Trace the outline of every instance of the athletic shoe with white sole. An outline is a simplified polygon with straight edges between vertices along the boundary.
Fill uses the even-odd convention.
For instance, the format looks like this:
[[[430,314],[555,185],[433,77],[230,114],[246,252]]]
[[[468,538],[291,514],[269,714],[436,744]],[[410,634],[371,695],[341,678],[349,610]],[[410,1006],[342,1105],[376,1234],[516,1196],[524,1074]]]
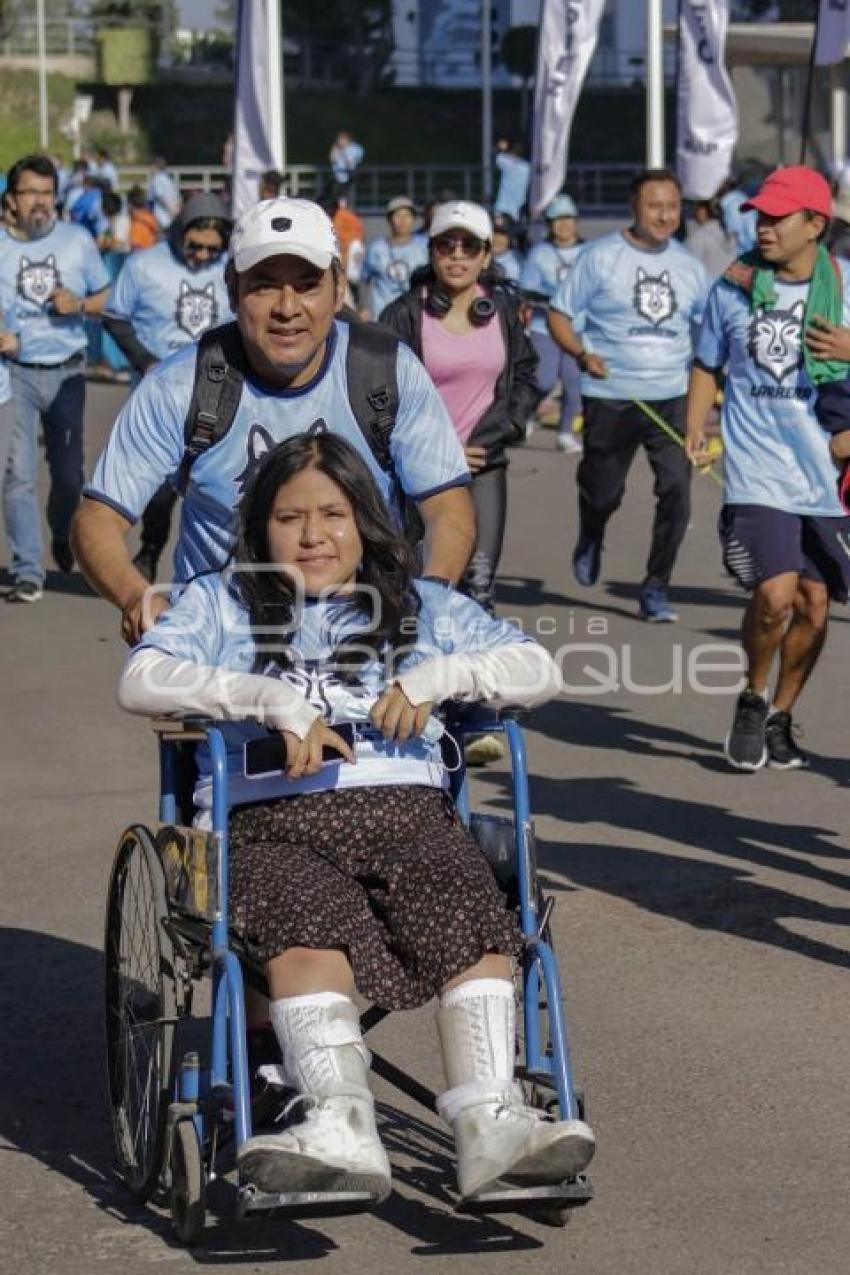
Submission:
[[[15,583],[6,596],[6,601],[15,604],[26,604],[40,601],[43,597],[43,588],[37,581],[23,580]]]
[[[651,623],[676,623],[679,619],[679,615],[670,603],[666,588],[660,585],[647,585],[642,588],[639,597],[639,609],[640,617],[645,621]]]
[[[558,433],[556,440],[556,446],[558,451],[568,454],[580,454],[584,451],[581,442],[571,431],[567,433]]]
[[[732,726],[724,744],[724,752],[727,759],[734,768],[753,772],[763,767],[768,759],[768,752],[766,740],[766,724],[768,705],[762,696],[750,690],[744,690],[738,698]]]
[[[464,1200],[509,1185],[524,1187],[554,1185],[576,1177],[589,1163],[595,1151],[595,1137],[590,1127],[581,1120],[555,1121],[544,1112],[525,1105],[519,1093],[512,1097],[508,1094],[462,1109],[452,1121],[457,1153],[457,1177],[460,1194]]]
[[[246,1140],[236,1153],[240,1183],[251,1183],[261,1191],[273,1194],[315,1192],[364,1192],[372,1195],[377,1204],[391,1192],[391,1172],[388,1158],[378,1135],[372,1097],[344,1095],[316,1099],[301,1095],[292,1102],[303,1102],[309,1105],[304,1120],[278,1133],[260,1133]]]
[[[767,718],[765,729],[765,739],[768,756],[768,766],[773,769],[780,769],[784,770],[805,768],[809,766],[808,757],[798,746],[794,738],[794,726],[789,711],[773,711]]]
[[[481,766],[499,760],[505,756],[505,747],[500,737],[492,734],[483,734],[472,739],[465,745],[464,754],[466,765],[474,767]]]

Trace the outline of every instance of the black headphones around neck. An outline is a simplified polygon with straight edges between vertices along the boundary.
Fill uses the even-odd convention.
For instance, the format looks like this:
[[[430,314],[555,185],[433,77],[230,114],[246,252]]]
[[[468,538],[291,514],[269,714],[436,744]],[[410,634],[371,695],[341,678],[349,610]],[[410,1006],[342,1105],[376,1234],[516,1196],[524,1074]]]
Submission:
[[[452,298],[447,292],[440,288],[437,282],[433,281],[425,287],[423,299],[425,310],[435,318],[442,319],[448,314],[452,306]],[[467,312],[467,316],[472,326],[477,327],[484,327],[491,321],[496,312],[496,306],[492,298],[486,294],[475,298],[471,303]]]

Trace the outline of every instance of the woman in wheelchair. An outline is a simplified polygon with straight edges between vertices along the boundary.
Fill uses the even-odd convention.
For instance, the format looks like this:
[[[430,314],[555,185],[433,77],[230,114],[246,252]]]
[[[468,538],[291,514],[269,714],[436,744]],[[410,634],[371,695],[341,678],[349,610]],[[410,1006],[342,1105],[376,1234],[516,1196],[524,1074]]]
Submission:
[[[268,977],[271,1021],[282,1052],[286,1082],[299,1096],[288,1128],[248,1138],[238,1151],[239,1178],[269,1192],[358,1190],[382,1200],[390,1190],[390,1164],[379,1138],[354,990],[387,1009],[410,1009],[438,996],[437,1025],[447,1084],[437,1107],[455,1134],[459,1190],[464,1199],[505,1185],[536,1186],[572,1178],[588,1164],[595,1146],[592,1130],[580,1120],[557,1121],[526,1105],[514,1079],[515,1013],[512,960],[520,950],[520,932],[484,857],[452,808],[447,775],[435,706],[448,699],[529,706],[556,694],[560,679],[545,649],[440,582],[415,579],[412,553],[393,526],[364,460],[338,436],[325,433],[292,437],[264,458],[242,502],[235,566],[195,580],[129,657],[118,697],[131,712],[195,714],[228,721],[231,923]],[[210,804],[209,766],[200,755],[196,805]],[[283,747],[274,763],[255,756],[269,747],[270,730]]]

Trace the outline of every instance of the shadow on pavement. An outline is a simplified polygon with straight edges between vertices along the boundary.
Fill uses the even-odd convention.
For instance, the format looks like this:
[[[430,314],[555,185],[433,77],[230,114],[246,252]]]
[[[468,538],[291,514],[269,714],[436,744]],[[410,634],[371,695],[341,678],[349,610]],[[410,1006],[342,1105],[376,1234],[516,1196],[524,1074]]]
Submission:
[[[22,929],[0,928],[0,1012],[5,1031],[0,1069],[0,1138],[11,1148],[81,1186],[104,1212],[121,1224],[143,1227],[169,1247],[176,1247],[169,1220],[160,1209],[135,1203],[114,1174],[112,1132],[106,1100],[101,1012],[103,961],[100,951],[63,938]],[[455,1215],[447,1188],[453,1181],[453,1143],[446,1132],[384,1104],[379,1105],[381,1131],[394,1164],[395,1183],[419,1195],[394,1193],[376,1212],[376,1218],[415,1241],[414,1253],[436,1255],[525,1250],[541,1247],[541,1242],[498,1219]],[[239,1223],[228,1215],[233,1203],[233,1186],[218,1182],[211,1188],[209,1223],[202,1242],[191,1254],[198,1265],[312,1260],[326,1256],[339,1245],[320,1229],[322,1221],[267,1219]]]
[[[835,966],[850,968],[850,952],[791,932],[779,922],[799,920],[850,927],[850,908],[820,903],[753,879],[748,867],[777,872],[847,891],[850,877],[800,857],[850,859],[850,852],[827,841],[829,830],[744,817],[714,805],[641,790],[631,783],[616,777],[565,780],[536,776],[532,785],[532,811],[576,825],[597,824],[612,826],[614,836],[628,830],[746,864],[744,868],[636,847],[575,841],[540,843],[540,865],[567,878],[568,882],[621,897],[643,908],[692,925],[774,945]],[[481,780],[502,790],[496,805],[510,806],[510,789],[505,775],[483,774]]]
[[[56,570],[47,571],[44,587],[45,592],[88,597],[94,598],[97,596],[79,572],[67,573]],[[7,569],[0,567],[0,589],[10,589],[15,581]]]

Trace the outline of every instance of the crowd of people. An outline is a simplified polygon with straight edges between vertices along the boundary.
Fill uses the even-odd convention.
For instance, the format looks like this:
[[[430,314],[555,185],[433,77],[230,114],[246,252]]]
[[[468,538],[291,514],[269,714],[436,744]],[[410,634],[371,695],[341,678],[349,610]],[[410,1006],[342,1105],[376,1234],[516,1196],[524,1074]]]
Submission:
[[[583,242],[575,201],[563,191],[544,210],[544,235],[527,247],[520,226],[529,169],[518,148],[500,144],[502,181],[494,210],[449,196],[420,215],[408,193],[386,205],[387,231],[357,258],[351,183],[360,160],[340,135],[337,186],[329,206],[285,196],[271,173],[261,199],[235,222],[217,195],[178,196],[160,163],[142,202],[155,242],[130,253],[114,280],[105,266],[90,192],[113,178],[84,172],[78,196],[44,155],[25,156],[10,169],[0,244],[0,453],[13,604],[39,601],[45,575],[37,481],[40,429],[51,478],[47,515],[56,567],[80,571],[118,610],[131,653],[119,694],[136,713],[192,713],[227,720],[232,793],[233,917],[267,973],[287,1082],[307,1102],[307,1114],[282,1131],[258,1134],[239,1149],[240,1172],[273,1191],[362,1184],[379,1200],[389,1191],[389,1167],[376,1127],[353,988],[388,1006],[414,1006],[436,995],[446,1086],[438,1108],[455,1133],[461,1194],[470,1198],[500,1182],[544,1184],[576,1175],[595,1151],[589,1126],[528,1109],[514,1082],[513,966],[517,932],[474,845],[446,800],[447,769],[434,712],[445,699],[534,704],[557,692],[558,675],[544,649],[495,616],[495,585],[506,526],[508,449],[524,442],[540,400],[561,383],[558,450],[582,453],[576,479],[580,530],[571,563],[580,588],[598,582],[606,534],[639,447],[653,468],[655,510],[638,614],[651,624],[676,622],[669,584],[688,521],[691,472],[714,461],[705,426],[721,395],[725,493],[719,526],[725,565],[750,595],[741,630],[748,672],[724,749],[732,767],[798,769],[807,762],[794,737],[792,712],[825,642],[830,600],[845,601],[850,573],[850,523],[844,467],[850,452],[850,268],[827,249],[835,209],[828,181],[804,166],[775,171],[748,193],[728,191],[701,212],[683,244],[680,183],[667,169],[638,173],[632,185],[628,227]],[[86,320],[99,322],[128,363],[134,383],[87,485],[83,488]],[[247,769],[248,744],[268,729],[283,737],[280,765],[257,786]],[[169,595],[151,590],[177,502],[181,510]],[[209,804],[209,775],[202,766],[195,795],[200,820]],[[479,763],[495,755],[487,736],[473,743]],[[129,532],[141,520],[141,547],[133,558]]]

